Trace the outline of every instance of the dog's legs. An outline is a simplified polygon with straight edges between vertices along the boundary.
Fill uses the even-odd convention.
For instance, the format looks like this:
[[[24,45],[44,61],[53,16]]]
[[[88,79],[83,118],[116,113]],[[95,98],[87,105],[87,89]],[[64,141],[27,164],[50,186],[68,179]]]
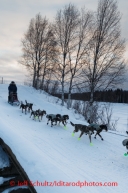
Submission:
[[[49,123],[50,119],[48,119],[47,126]]]
[[[101,139],[102,140],[103,140],[102,136],[98,133],[97,133]]]
[[[51,128],[53,125],[53,121],[51,119]]]
[[[41,114],[39,117],[39,122],[41,122],[42,118]]]
[[[57,125],[57,121],[55,121],[55,125]]]
[[[36,120],[38,116],[39,115],[35,115],[34,118],[35,122]]]
[[[100,135],[99,136],[103,142],[103,140],[104,140],[100,134],[101,133],[96,132],[94,139],[95,138],[96,140],[96,135]]]
[[[30,117],[31,119],[32,114],[31,112]]]
[[[64,120],[62,120],[63,125],[66,126],[64,122]]]
[[[35,117],[35,116],[33,113],[33,121]]]
[[[36,119],[38,119],[40,123],[40,115],[36,115],[35,118]]]
[[[92,132],[91,135],[94,134],[94,130],[89,130]]]
[[[91,144],[91,134],[89,132],[89,138]]]
[[[94,137],[96,140],[96,135],[98,134],[97,131]]]
[[[84,133],[83,131],[82,131],[79,137],[80,139]]]

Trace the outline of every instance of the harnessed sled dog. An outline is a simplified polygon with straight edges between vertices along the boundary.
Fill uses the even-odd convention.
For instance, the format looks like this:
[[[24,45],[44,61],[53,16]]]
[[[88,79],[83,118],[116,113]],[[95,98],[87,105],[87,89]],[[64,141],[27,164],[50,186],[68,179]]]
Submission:
[[[81,131],[81,133],[79,137],[80,139],[84,133],[87,134],[88,134],[90,142],[91,144],[91,135],[95,133],[94,132],[93,129],[90,128],[85,125],[79,124],[73,124],[71,121],[70,123],[74,128],[75,126],[75,131],[74,129],[73,133],[80,131]]]
[[[58,121],[59,123],[62,122],[64,126],[65,126],[67,122],[66,122],[69,118],[69,116],[67,115],[63,115],[63,116],[59,114],[49,114],[45,117],[48,119],[47,125],[48,125],[50,120],[51,122],[51,128],[53,126],[53,122],[55,122],[54,126],[55,124],[56,126]]]
[[[51,122],[51,128],[53,126],[53,122],[55,122],[57,125],[57,119],[56,115],[52,114],[49,114],[45,117],[48,119],[47,124],[48,126],[50,120]]]
[[[68,117],[70,116],[66,115],[57,114],[56,117],[57,117],[57,121],[58,121],[60,125],[61,121],[65,127],[67,123],[67,120],[70,118]]]
[[[45,114],[46,116],[46,111],[45,110],[41,111],[39,108],[38,113],[38,115],[37,116],[39,120],[40,122]]]
[[[39,114],[39,109],[35,111],[32,110],[30,115],[30,119],[32,115],[33,116],[33,120],[36,120],[36,116],[37,118]]]
[[[104,140],[100,134],[103,130],[108,131],[107,125],[104,124],[100,125],[92,123],[91,124],[89,119],[88,122],[90,125],[87,126],[90,128],[92,128],[90,129],[94,131],[95,129],[96,133],[94,138],[96,139],[96,135],[100,135],[98,136],[102,139],[100,140]]]
[[[26,113],[27,107],[28,107],[26,103],[26,105],[22,103],[24,102],[21,101],[20,109],[22,109],[22,114],[24,109],[25,111],[25,115]]]
[[[28,108],[28,112],[30,112],[30,109],[32,112],[32,108],[33,104],[32,103],[28,103],[26,99],[25,101]]]

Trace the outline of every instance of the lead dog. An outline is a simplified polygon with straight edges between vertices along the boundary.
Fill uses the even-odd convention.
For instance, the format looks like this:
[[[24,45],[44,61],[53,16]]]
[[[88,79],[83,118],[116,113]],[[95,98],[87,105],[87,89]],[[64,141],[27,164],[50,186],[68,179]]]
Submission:
[[[88,134],[90,142],[91,144],[91,135],[94,134],[93,130],[92,129],[87,127],[86,125],[78,124],[74,124],[71,122],[69,123],[76,128],[75,129],[73,132],[74,133],[80,131],[81,131],[81,133],[79,137],[80,139],[84,133],[87,134]]]
[[[102,139],[100,140],[103,140],[102,136],[100,134],[103,130],[108,131],[107,125],[104,124],[100,125],[92,123],[91,124],[89,119],[88,122],[90,125],[87,126],[92,129],[94,131],[95,129],[96,133],[94,138],[96,139],[96,135],[100,135],[98,136]]]

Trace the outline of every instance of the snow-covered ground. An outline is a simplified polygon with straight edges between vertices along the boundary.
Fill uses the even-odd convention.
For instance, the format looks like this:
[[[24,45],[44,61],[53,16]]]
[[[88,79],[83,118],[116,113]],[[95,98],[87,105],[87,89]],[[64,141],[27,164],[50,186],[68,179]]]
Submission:
[[[67,131],[62,125],[58,125],[51,128],[51,126],[47,124],[47,120],[45,116],[41,122],[35,121],[29,118],[30,114],[25,115],[18,107],[11,106],[7,103],[8,93],[8,85],[0,85],[0,137],[8,144],[27,173],[33,184],[35,181],[35,188],[38,193],[67,193],[71,192],[76,193],[109,193],[107,192],[116,193],[126,193],[128,190],[128,157],[122,156],[126,151],[125,147],[123,147],[122,142],[126,137],[123,136],[127,129],[128,105],[122,104],[113,104],[113,111],[115,118],[119,117],[118,126],[118,135],[107,132],[102,132],[101,134],[105,140],[103,142],[98,136],[96,140],[92,137],[93,146],[90,146],[88,136],[83,135],[80,141],[78,139],[80,133],[75,133],[75,137],[72,137],[72,131],[75,129],[68,123],[67,126]],[[33,109],[36,110],[40,108],[42,110],[46,110],[47,114],[51,113],[54,114],[68,114],[70,118],[68,122],[72,121],[74,123],[78,123],[87,124],[81,116],[74,113],[73,110],[68,110],[64,107],[60,106],[60,102],[54,97],[42,92],[36,91],[30,87],[20,85],[18,88],[18,92],[19,100],[31,102],[34,103]],[[98,182],[104,184],[104,182],[117,182],[119,186],[98,186]],[[67,182],[73,182],[72,186],[66,185],[68,186],[57,186],[56,183],[60,181]],[[85,181],[89,183],[90,181],[90,186],[84,186],[80,188],[79,184]],[[46,182],[53,182],[51,186],[45,186]],[[44,186],[39,186],[38,182],[45,182]],[[95,186],[93,186],[93,182],[96,182]],[[75,186],[74,182],[78,182]]]

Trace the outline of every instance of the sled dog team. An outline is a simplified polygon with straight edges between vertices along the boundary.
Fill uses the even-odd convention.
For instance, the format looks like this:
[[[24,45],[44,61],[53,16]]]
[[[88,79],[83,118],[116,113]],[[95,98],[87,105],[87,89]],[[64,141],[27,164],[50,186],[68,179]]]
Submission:
[[[33,120],[36,120],[36,117],[40,122],[45,114],[47,119],[48,119],[47,124],[48,125],[50,120],[51,124],[51,127],[55,125],[57,125],[57,122],[62,123],[65,127],[67,123],[67,121],[69,118],[69,116],[68,115],[54,114],[47,114],[46,116],[46,112],[45,110],[41,110],[39,109],[34,111],[32,108],[33,104],[32,103],[28,103],[26,99],[25,102],[27,104],[23,104],[23,103],[21,100],[20,109],[22,109],[22,114],[24,109],[26,115],[27,110],[29,113],[30,111],[30,119],[33,115]],[[80,124],[75,124],[70,121],[70,124],[75,128],[73,132],[73,135],[76,132],[80,131],[81,132],[79,138],[81,138],[83,134],[85,134],[89,136],[90,144],[91,142],[91,135],[95,133],[93,132],[96,131],[95,136],[94,138],[96,139],[97,134],[103,141],[103,139],[100,133],[104,130],[107,131],[108,131],[107,125],[100,125],[92,123],[88,120],[89,125],[88,126]],[[122,143],[126,148],[128,151],[128,139],[124,139]],[[128,134],[128,131],[125,132]],[[54,125],[53,124],[54,122]],[[127,153],[128,155],[128,152]]]

